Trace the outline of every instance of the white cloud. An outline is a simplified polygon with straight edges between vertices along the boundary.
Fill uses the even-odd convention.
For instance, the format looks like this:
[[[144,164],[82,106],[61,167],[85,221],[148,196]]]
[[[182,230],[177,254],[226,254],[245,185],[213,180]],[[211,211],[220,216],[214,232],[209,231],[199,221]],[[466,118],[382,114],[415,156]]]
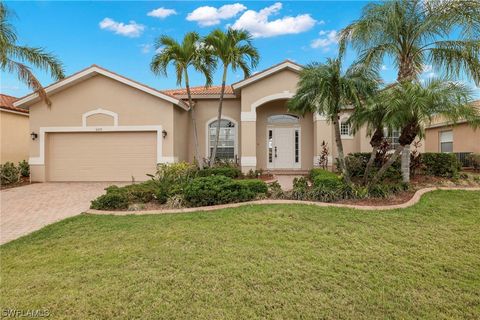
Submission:
[[[147,13],[147,16],[155,17],[158,18],[163,19],[171,15],[175,15],[178,13],[173,9],[169,9],[162,7],[155,9]]]
[[[139,47],[141,48],[141,52],[145,54],[149,53],[151,51],[152,47],[152,45],[150,44],[140,44]]]
[[[311,44],[309,45],[313,48],[320,48],[325,52],[329,51],[331,46],[334,45],[338,44],[338,32],[335,30],[323,30],[319,32],[319,38],[312,40]]]
[[[259,11],[249,10],[243,13],[235,23],[231,27],[235,29],[244,29],[250,32],[253,37],[270,37],[288,34],[297,34],[310,29],[318,22],[308,14],[303,14],[292,17],[291,16],[287,16],[271,21],[268,20],[271,15],[277,14],[282,8],[282,4],[278,2]]]
[[[138,24],[134,21],[131,21],[127,24],[121,22],[117,22],[112,19],[107,17],[102,20],[99,24],[100,28],[107,30],[112,31],[116,34],[129,37],[137,37],[141,35],[145,28],[145,26]]]
[[[384,71],[389,70],[389,68],[385,65],[384,64],[381,66],[381,70]]]
[[[189,21],[194,21],[198,23],[202,27],[215,25],[219,24],[222,20],[229,19],[234,17],[241,12],[247,9],[244,5],[239,3],[224,5],[219,8],[208,6],[203,6],[196,9],[188,14],[186,19]]]

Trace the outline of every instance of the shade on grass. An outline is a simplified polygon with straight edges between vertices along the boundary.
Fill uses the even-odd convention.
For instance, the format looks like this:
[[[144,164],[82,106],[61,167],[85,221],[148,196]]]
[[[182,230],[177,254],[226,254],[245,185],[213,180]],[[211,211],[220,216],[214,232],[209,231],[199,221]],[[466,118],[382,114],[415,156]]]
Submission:
[[[480,192],[436,191],[425,196],[419,204],[409,209],[380,212],[368,212],[345,209],[294,205],[251,206],[201,213],[140,216],[78,216],[47,227],[33,234],[0,247],[1,266],[0,304],[2,308],[32,309],[48,308],[52,318],[103,319],[113,318],[166,319],[238,319],[267,318],[302,319],[447,318],[480,318]]]

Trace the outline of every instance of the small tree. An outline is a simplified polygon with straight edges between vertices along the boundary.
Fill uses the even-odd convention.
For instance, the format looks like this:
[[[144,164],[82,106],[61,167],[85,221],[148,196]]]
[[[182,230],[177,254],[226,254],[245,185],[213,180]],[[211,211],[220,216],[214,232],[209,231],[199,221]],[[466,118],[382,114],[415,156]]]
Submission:
[[[338,154],[339,167],[343,175],[345,182],[350,183],[350,178],[346,165],[340,131],[339,115],[343,108],[350,105],[360,107],[362,103],[362,99],[372,96],[375,92],[378,84],[377,79],[379,78],[376,70],[368,68],[362,64],[356,64],[351,66],[343,73],[341,67],[342,62],[341,58],[329,59],[324,64],[318,63],[312,63],[306,66],[300,73],[300,78],[297,91],[295,95],[288,103],[289,110],[303,114],[307,112],[317,112],[326,115],[329,121],[333,124],[336,143]]]
[[[399,145],[394,152],[373,178],[370,184],[376,183],[402,152],[406,146],[411,144],[417,136],[422,136],[424,131],[424,126],[431,121],[433,117],[439,115],[454,123],[461,119],[467,120],[469,124],[475,127],[480,125],[480,112],[471,104],[472,90],[465,85],[453,82],[448,82],[436,79],[432,79],[424,84],[417,82],[405,82],[391,88],[388,98],[387,111],[387,116],[392,126],[402,128],[399,139]],[[403,167],[402,173],[406,172]]]
[[[167,67],[172,63],[175,69],[177,84],[181,85],[184,80],[187,93],[194,137],[195,155],[197,161],[200,168],[203,169],[203,162],[200,155],[195,110],[194,104],[192,100],[190,86],[188,69],[191,67],[195,70],[202,73],[205,77],[205,85],[208,86],[212,84],[212,73],[216,65],[210,51],[201,43],[199,34],[195,32],[189,32],[184,37],[181,44],[174,39],[165,35],[160,36],[156,41],[155,46],[160,52],[155,55],[151,62],[150,67],[154,74],[161,74],[167,77]]]
[[[212,166],[216,158],[217,150],[218,146],[223,104],[228,68],[230,67],[234,71],[241,69],[245,77],[249,76],[252,68],[256,67],[259,61],[259,54],[257,50],[251,43],[252,37],[249,32],[242,30],[238,30],[230,28],[225,32],[220,29],[213,30],[204,40],[206,45],[211,51],[213,55],[216,59],[220,60],[223,66],[223,71],[220,96],[217,117],[217,124],[214,144],[212,153],[210,156],[209,165]]]

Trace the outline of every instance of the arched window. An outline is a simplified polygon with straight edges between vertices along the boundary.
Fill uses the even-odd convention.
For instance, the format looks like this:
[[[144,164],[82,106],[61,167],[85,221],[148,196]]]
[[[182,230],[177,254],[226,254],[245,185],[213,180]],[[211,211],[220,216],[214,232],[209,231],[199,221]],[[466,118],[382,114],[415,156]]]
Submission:
[[[236,130],[235,123],[227,119],[221,119],[220,122],[220,127],[219,140],[217,150],[216,157],[220,159],[234,159],[235,155],[236,137]],[[209,144],[208,148],[210,155],[212,154],[216,136],[217,120],[210,122],[208,126],[209,138],[208,140]]]
[[[267,122],[270,124],[298,124],[299,122],[299,117],[297,116],[292,115],[288,114],[281,114],[279,115],[273,115],[268,117]]]

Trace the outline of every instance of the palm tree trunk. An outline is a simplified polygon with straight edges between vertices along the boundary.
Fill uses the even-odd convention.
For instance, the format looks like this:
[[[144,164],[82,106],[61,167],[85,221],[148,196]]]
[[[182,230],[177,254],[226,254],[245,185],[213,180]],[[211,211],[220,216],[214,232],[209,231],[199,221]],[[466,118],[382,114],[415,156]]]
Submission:
[[[337,148],[338,153],[338,157],[340,169],[342,173],[344,180],[347,184],[351,183],[347,168],[346,167],[344,154],[343,145],[341,140],[340,127],[338,119],[338,114],[334,115],[332,120],[334,126],[335,136],[335,140]]]
[[[376,184],[380,179],[386,171],[386,170],[390,168],[395,161],[403,150],[405,146],[399,145],[395,150],[395,152],[391,155],[389,159],[380,169],[374,177],[369,184],[370,185]]]
[[[405,184],[410,182],[410,146],[409,144],[404,146],[404,148],[402,152],[401,164],[402,180]]]
[[[365,185],[367,184],[369,175],[377,154],[378,148],[377,146],[374,146],[371,153],[370,157],[366,165],[366,168],[364,173],[363,184]]]
[[[195,156],[197,160],[199,168],[203,170],[203,160],[200,155],[199,148],[198,135],[196,121],[195,109],[192,101],[190,88],[189,83],[188,73],[186,69],[185,70],[185,77],[186,87],[188,98],[189,104],[192,123],[193,129],[194,138],[195,152]]]
[[[210,159],[209,165],[212,166],[214,163],[216,157],[219,139],[219,135],[220,131],[222,112],[224,95],[226,83],[227,71],[228,70],[226,65],[224,65],[223,74],[219,104],[217,118],[217,125],[216,130],[215,141]]]

